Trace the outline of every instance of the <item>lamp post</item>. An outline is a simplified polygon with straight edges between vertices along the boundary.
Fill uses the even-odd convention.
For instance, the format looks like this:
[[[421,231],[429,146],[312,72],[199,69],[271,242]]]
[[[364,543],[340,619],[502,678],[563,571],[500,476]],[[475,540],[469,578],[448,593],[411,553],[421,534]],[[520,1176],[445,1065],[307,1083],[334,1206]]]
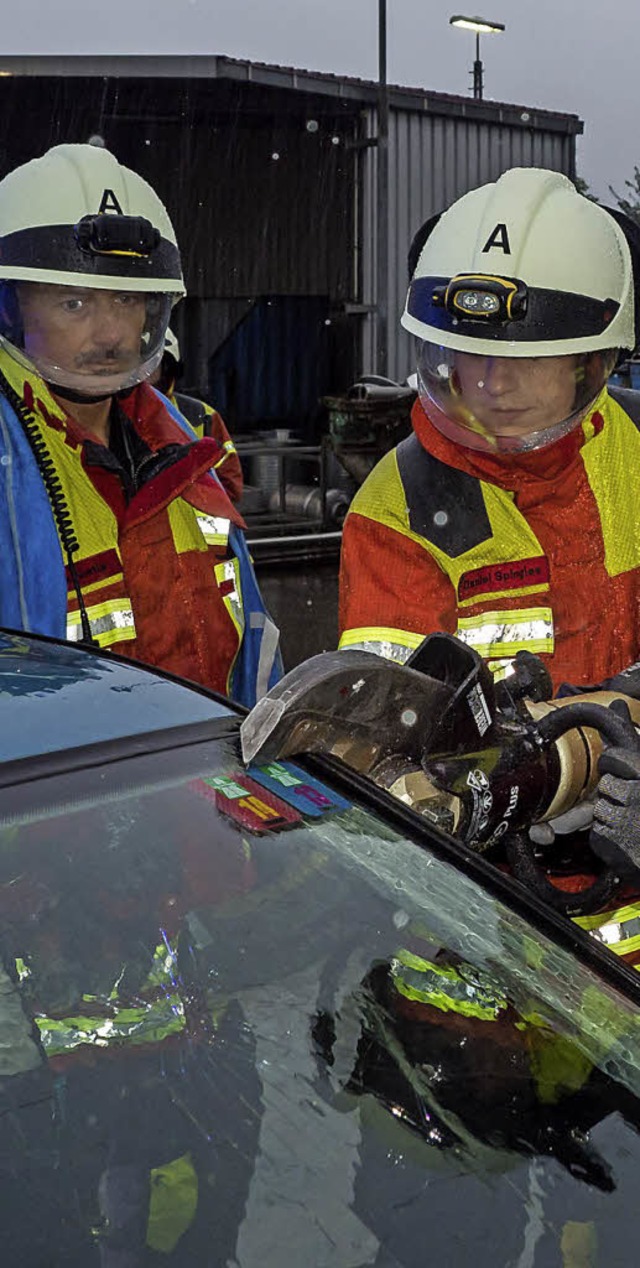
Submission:
[[[461,15],[453,15],[449,20],[450,25],[473,31],[476,36],[476,47],[475,60],[473,66],[473,98],[479,100],[483,99],[483,66],[480,57],[480,33],[499,33],[505,31],[505,24],[490,21],[480,17],[468,17]]]
[[[378,0],[378,75],[376,183],[377,204],[376,265],[376,367],[377,373],[384,376],[388,371],[388,217],[389,193],[389,154],[388,150],[389,100],[387,77],[387,27],[386,0]]]

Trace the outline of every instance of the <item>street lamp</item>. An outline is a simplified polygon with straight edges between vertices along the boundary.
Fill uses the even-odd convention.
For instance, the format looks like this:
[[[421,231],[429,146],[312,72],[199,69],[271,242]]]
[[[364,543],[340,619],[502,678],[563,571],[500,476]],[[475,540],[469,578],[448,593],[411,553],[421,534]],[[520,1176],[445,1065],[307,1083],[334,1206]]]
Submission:
[[[377,111],[377,177],[376,181],[377,209],[376,274],[376,370],[379,375],[386,376],[388,372],[388,267],[389,259],[388,236],[389,184],[389,93],[387,79],[387,0],[378,0],[378,88]]]
[[[483,67],[480,57],[480,33],[497,33],[505,31],[505,24],[490,21],[477,16],[471,17],[460,15],[455,15],[449,18],[450,25],[473,31],[476,35],[476,54],[473,69],[473,93],[474,99],[483,99]]]

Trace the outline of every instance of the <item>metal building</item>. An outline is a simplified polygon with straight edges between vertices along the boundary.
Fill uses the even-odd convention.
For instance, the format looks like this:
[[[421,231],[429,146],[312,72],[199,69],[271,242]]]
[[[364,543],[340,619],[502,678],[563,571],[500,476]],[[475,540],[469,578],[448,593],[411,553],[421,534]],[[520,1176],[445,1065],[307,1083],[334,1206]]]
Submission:
[[[470,188],[496,177],[511,165],[544,166],[575,175],[575,140],[583,125],[576,116],[401,87],[390,89],[386,306],[389,337],[389,365],[375,366],[376,262],[376,109],[378,86],[372,82],[214,56],[0,57],[0,175],[60,141],[84,141],[97,134],[118,157],[150,180],[167,203],[183,252],[189,297],[175,315],[185,354],[187,385],[214,399],[236,432],[285,425],[312,439],[321,395],[343,391],[359,372],[379,369],[402,379],[411,368],[410,342],[398,324],[406,286],[406,252],[413,234],[425,219]]]

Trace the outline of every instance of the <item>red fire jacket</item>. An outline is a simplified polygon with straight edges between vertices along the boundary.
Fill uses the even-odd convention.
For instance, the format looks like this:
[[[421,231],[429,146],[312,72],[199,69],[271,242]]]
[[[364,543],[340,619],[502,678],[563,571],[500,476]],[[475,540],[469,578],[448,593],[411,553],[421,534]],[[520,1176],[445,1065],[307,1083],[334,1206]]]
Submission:
[[[499,676],[522,648],[543,656],[556,686],[564,680],[580,685],[595,684],[636,660],[639,654],[640,546],[640,500],[638,493],[640,434],[635,423],[605,390],[580,426],[548,448],[527,454],[499,457],[462,448],[438,433],[418,401],[413,412],[414,434],[382,459],[355,497],[344,527],[340,583],[340,647],[363,647],[404,662],[426,634],[438,631],[453,633],[476,648]]]

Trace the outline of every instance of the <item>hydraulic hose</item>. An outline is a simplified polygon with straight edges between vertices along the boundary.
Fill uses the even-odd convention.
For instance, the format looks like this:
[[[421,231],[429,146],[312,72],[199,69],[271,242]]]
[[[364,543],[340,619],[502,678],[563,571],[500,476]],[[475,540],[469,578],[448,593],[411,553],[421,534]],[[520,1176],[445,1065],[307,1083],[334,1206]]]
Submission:
[[[605,907],[620,884],[620,879],[613,869],[607,867],[591,885],[579,892],[569,892],[561,890],[549,881],[537,862],[533,843],[525,831],[510,833],[505,840],[507,858],[515,876],[557,910],[569,916],[588,915]],[[615,700],[609,708],[590,701],[578,701],[560,709],[552,710],[536,724],[536,731],[544,746],[548,747],[569,730],[588,727],[598,730],[611,745],[640,753],[640,738],[633,725],[628,708],[623,700]]]
[[[577,701],[560,709],[553,709],[536,723],[536,729],[545,746],[551,744],[570,729],[588,727],[599,731],[612,746],[627,748],[640,753],[640,737],[633,726],[625,701],[614,701],[610,708],[590,701]]]

